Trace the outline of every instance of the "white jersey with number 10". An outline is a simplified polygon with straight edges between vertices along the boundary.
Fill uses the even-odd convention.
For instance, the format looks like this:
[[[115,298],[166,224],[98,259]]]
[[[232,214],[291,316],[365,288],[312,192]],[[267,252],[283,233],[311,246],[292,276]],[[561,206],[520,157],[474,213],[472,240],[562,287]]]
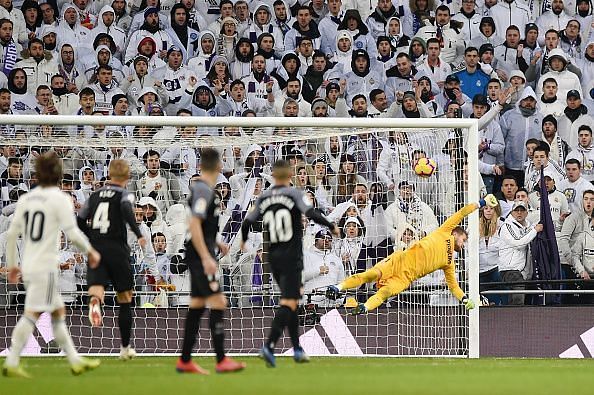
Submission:
[[[7,244],[7,260],[9,266],[16,265],[16,240],[20,234],[23,240],[24,253],[22,255],[21,270],[24,274],[57,272],[59,268],[59,252],[60,230],[64,231],[68,239],[83,253],[87,253],[90,247],[88,240],[84,234],[78,228],[74,214],[72,199],[57,187],[37,187],[19,199],[8,233]]]

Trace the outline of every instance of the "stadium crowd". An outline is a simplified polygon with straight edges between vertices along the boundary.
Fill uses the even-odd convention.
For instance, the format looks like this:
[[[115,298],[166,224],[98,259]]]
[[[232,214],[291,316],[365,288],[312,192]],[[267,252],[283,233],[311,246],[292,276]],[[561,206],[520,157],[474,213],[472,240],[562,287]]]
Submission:
[[[594,154],[592,138],[594,103],[594,28],[591,0],[564,1],[482,0],[262,0],[163,0],[123,0],[25,1],[0,0],[0,114],[243,117],[249,116],[374,118],[469,117],[479,118],[479,147],[462,147],[479,156],[482,185],[463,186],[500,194],[501,207],[481,209],[480,260],[481,284],[500,280],[515,282],[533,278],[528,244],[540,231],[540,168],[544,173],[565,277],[589,279],[594,273],[594,222],[590,222],[594,203]],[[247,144],[221,148],[225,166],[217,187],[221,201],[220,233],[232,251],[220,261],[225,286],[235,307],[267,304],[260,292],[268,286],[261,233],[251,232],[249,252],[240,251],[237,235],[241,222],[259,194],[271,185],[270,163],[281,157],[295,164],[294,186],[301,189],[343,231],[340,240],[305,221],[305,292],[337,283],[349,274],[368,268],[394,249],[403,249],[437,227],[456,207],[456,181],[464,171],[456,131],[409,133],[392,131],[274,144]],[[36,185],[32,164],[43,148],[10,144],[11,138],[34,135],[138,142],[136,146],[97,149],[85,147],[51,147],[63,160],[65,173],[61,188],[71,194],[77,210],[106,179],[105,169],[112,158],[128,159],[133,176],[128,188],[137,195],[136,218],[151,244],[142,251],[130,236],[139,289],[152,290],[150,282],[171,283],[179,290],[190,290],[183,253],[188,186],[199,173],[201,151],[182,142],[206,132],[195,128],[91,127],[21,129],[14,125],[0,125],[3,142],[0,160],[1,203],[0,230],[0,256],[5,267],[5,233],[17,198]],[[85,260],[63,240],[61,288],[76,303],[75,291],[84,289]],[[287,133],[283,130],[228,128],[206,130],[210,135],[243,136],[262,142],[269,135]],[[429,178],[418,177],[412,165],[425,156],[436,160],[438,170]],[[491,298],[491,303],[524,304],[524,295]],[[169,148],[152,148],[151,139],[175,140]],[[443,283],[438,274],[418,281],[423,286]],[[324,305],[331,302],[315,294],[310,301]],[[177,296],[169,302],[182,305],[188,300]]]

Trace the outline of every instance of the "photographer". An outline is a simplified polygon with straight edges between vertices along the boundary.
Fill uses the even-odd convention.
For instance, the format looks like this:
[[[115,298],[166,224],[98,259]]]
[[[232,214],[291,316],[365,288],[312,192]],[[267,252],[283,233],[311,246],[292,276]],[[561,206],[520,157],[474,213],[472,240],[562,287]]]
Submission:
[[[312,290],[322,288],[334,284],[340,283],[345,277],[345,272],[343,264],[340,258],[332,252],[332,235],[326,228],[316,233],[314,247],[304,252],[304,268],[303,273],[304,295],[304,302],[308,301],[307,294],[312,292]],[[310,301],[324,307],[334,306],[335,302],[328,299],[322,295],[312,295]]]

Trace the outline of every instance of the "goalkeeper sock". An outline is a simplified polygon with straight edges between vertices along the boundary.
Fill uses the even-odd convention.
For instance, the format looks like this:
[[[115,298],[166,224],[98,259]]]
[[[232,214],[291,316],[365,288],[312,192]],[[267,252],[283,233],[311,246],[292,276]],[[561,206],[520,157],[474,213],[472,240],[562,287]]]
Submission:
[[[299,321],[298,312],[291,310],[289,317],[288,325],[288,329],[292,344],[294,349],[300,348],[299,339]]]
[[[66,326],[64,317],[56,319],[52,319],[52,327],[54,335],[55,340],[59,345],[62,350],[66,353],[68,361],[72,365],[77,363],[80,361],[80,357],[74,346],[72,339]]]
[[[191,359],[191,354],[195,343],[196,337],[199,327],[200,319],[205,309],[203,308],[190,308],[187,313],[185,327],[183,343],[182,348],[182,354],[181,358],[183,362],[189,362]]]
[[[266,344],[272,351],[274,348],[276,343],[281,336],[285,327],[288,324],[290,315],[292,311],[288,306],[281,305],[277,310],[274,319],[272,323],[269,337]]]
[[[365,306],[368,311],[378,308],[381,304],[385,302],[388,298],[392,296],[391,290],[386,286],[380,288],[377,292],[366,301]]]
[[[19,320],[13,330],[11,340],[10,351],[5,361],[5,365],[9,367],[16,367],[19,365],[20,355],[35,327],[36,319],[27,315],[23,315]]]
[[[211,309],[209,322],[212,340],[215,350],[217,363],[221,362],[225,358],[224,345],[224,323],[223,325],[224,310],[219,310]]]
[[[131,333],[132,325],[132,318],[131,307],[130,303],[120,303],[119,306],[120,306],[118,318],[118,322],[120,330],[121,342],[121,346],[125,348],[129,346],[130,342]]]
[[[379,276],[378,270],[373,268],[362,273],[356,274],[349,277],[339,284],[338,287],[341,291],[348,289],[356,288],[366,283],[370,283],[376,280]]]

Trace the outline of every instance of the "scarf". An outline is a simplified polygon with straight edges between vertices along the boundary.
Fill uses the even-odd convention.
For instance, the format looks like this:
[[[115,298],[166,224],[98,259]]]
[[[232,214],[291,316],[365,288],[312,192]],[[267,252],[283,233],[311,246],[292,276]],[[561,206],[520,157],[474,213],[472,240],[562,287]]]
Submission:
[[[281,20],[277,18],[275,19],[277,27],[282,31],[283,35],[284,36],[291,28],[291,26],[287,23],[287,19],[284,20],[286,21],[281,21]]]
[[[65,65],[63,65],[59,64],[58,67],[59,73],[64,79],[66,84],[70,83],[74,84],[76,79],[79,75],[79,74],[78,70],[74,67],[74,63],[70,65],[63,64]]]
[[[526,118],[534,115],[536,111],[536,108],[532,109],[530,109],[518,106],[518,108],[523,117],[527,117]]]
[[[145,30],[151,33],[152,34],[154,34],[161,29],[158,23],[154,26],[152,26],[145,22],[141,27],[139,30]]]
[[[399,207],[401,212],[407,215],[407,222],[409,214],[417,213],[420,212],[420,206],[418,197],[415,195],[410,201],[406,201],[401,198],[398,199]]]
[[[10,72],[14,67],[17,61],[17,48],[15,43],[12,37],[6,46],[5,46],[3,59],[4,59],[3,72],[7,77]]]
[[[541,97],[541,101],[546,104],[550,104],[553,103],[557,100],[557,96],[552,97],[554,98],[548,99],[546,99],[543,94]]]
[[[61,88],[52,88],[52,92],[54,95],[59,97],[68,93],[68,90],[65,86]]]
[[[562,166],[565,162],[565,158],[562,140],[557,133],[550,144],[545,138],[543,134],[542,140],[546,142],[550,148],[550,153],[549,155],[550,159],[555,161]]]
[[[415,111],[409,111],[403,108],[402,107],[402,111],[406,119],[407,118],[421,118],[420,113],[418,109]]]
[[[187,48],[188,44],[188,32],[187,23],[183,25],[173,24],[172,23],[172,28],[176,34],[180,41],[184,47],[185,48]]]
[[[579,107],[575,109],[571,109],[568,107],[565,108],[564,112],[567,117],[572,123],[576,121],[579,116],[583,114],[587,114],[587,109],[583,104]]]

